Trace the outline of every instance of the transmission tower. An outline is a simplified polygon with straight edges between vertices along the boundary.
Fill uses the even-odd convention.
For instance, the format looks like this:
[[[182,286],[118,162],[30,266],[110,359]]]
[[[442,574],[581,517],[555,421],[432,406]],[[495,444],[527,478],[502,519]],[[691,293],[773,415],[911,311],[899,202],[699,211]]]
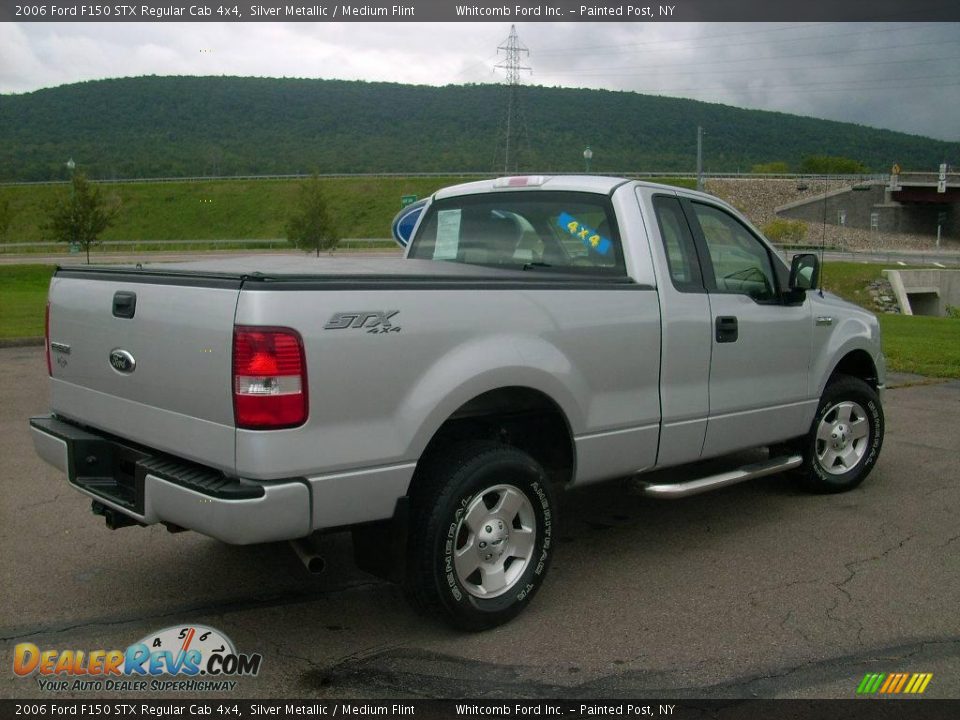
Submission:
[[[507,107],[505,127],[501,125],[501,129],[495,166],[498,165],[500,143],[504,147],[504,160],[503,167],[505,175],[518,169],[521,146],[526,139],[526,125],[520,100],[520,75],[522,71],[532,72],[532,68],[522,64],[523,56],[529,57],[529,50],[520,41],[515,25],[511,25],[511,29],[507,39],[500,44],[497,49],[498,56],[503,52],[504,58],[494,66],[505,72],[507,95]]]

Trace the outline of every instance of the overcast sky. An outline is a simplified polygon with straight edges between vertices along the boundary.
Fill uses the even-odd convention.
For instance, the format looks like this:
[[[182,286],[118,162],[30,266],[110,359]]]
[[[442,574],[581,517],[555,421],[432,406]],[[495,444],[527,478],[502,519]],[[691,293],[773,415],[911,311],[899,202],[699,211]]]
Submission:
[[[960,142],[960,23],[648,23],[518,23],[518,33],[530,53],[525,60],[534,72],[524,74],[523,82],[551,86],[603,88],[682,97],[853,122]],[[171,23],[0,23],[0,93],[18,93],[84,80],[142,75],[224,75],[359,79],[436,85],[503,81],[496,69],[497,47],[509,33],[509,23]]]

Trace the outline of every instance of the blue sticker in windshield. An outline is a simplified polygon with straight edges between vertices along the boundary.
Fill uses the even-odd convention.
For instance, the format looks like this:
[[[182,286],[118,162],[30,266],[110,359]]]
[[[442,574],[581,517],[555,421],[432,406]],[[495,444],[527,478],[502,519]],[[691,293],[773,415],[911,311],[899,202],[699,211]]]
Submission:
[[[601,235],[594,229],[580,222],[569,213],[563,212],[558,218],[558,224],[571,235],[581,240],[585,246],[603,255],[609,254],[613,246],[611,241],[607,238]]]

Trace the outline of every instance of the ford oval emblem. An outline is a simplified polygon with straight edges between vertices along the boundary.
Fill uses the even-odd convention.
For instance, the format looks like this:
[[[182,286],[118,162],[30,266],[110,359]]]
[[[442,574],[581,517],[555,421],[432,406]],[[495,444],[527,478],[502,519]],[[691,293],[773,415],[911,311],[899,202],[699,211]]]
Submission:
[[[121,373],[128,374],[132,373],[136,367],[136,362],[134,358],[128,351],[119,348],[111,351],[109,357],[110,366],[115,370]]]

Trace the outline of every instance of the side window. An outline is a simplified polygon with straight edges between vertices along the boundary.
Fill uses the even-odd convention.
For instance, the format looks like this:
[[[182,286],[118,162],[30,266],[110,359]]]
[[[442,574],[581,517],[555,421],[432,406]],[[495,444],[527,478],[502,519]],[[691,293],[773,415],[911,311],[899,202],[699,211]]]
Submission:
[[[774,273],[768,251],[754,235],[738,220],[719,208],[695,202],[692,205],[703,234],[715,278],[716,292],[748,295],[759,302],[776,298],[776,285]]]
[[[656,196],[654,200],[654,206],[662,239],[667,257],[669,273],[674,287],[682,292],[703,292],[704,290],[693,237],[691,233],[679,201],[676,197]]]

